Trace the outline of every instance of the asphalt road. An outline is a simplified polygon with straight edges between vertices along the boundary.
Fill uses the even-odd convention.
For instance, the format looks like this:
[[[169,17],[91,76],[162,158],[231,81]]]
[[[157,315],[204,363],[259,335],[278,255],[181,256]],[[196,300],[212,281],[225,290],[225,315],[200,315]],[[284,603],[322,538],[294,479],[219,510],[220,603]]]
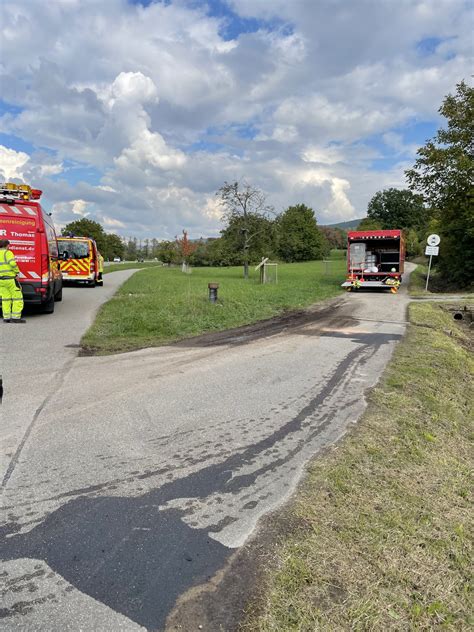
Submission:
[[[260,517],[284,503],[294,490],[310,457],[340,438],[365,409],[364,391],[376,383],[405,327],[407,297],[404,285],[398,295],[379,293],[350,293],[299,318],[286,320],[258,331],[255,327],[226,335],[199,338],[175,345],[109,357],[77,357],[77,344],[99,302],[131,273],[126,271],[107,275],[104,289],[68,289],[56,315],[32,317],[24,327],[7,325],[2,330],[2,356],[5,393],[2,414],[4,461],[3,501],[6,517],[0,551],[3,561],[3,629],[44,631],[87,630],[161,630],[178,597],[214,576],[253,532]],[[197,629],[197,621],[189,621],[188,631]]]

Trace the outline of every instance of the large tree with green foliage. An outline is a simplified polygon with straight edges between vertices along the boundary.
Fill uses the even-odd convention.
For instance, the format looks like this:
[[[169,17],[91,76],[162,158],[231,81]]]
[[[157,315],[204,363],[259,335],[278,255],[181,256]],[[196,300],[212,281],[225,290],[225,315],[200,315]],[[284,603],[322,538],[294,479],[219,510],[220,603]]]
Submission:
[[[241,215],[234,215],[229,218],[227,227],[221,231],[220,250],[226,265],[237,265],[242,264],[246,266],[260,261],[262,257],[270,257],[274,252],[274,221],[266,216],[251,212],[245,217]]]
[[[286,262],[294,262],[321,259],[329,253],[329,244],[319,229],[312,209],[303,204],[299,204],[289,207],[278,219],[278,244],[277,251],[279,256]]]
[[[91,238],[95,240],[98,248],[101,253],[106,253],[106,234],[100,223],[83,217],[82,219],[71,222],[64,226],[61,233],[66,236],[70,234],[77,236],[83,236]]]
[[[244,181],[240,182],[235,181],[231,183],[226,182],[216,193],[224,209],[223,220],[227,222],[227,227],[221,234],[226,239],[237,230],[235,243],[241,251],[244,270],[244,278],[248,278],[248,271],[251,254],[251,249],[255,250],[254,245],[257,239],[268,227],[266,222],[259,222],[260,218],[267,220],[274,209],[267,204],[265,194],[260,190]]]
[[[391,188],[376,192],[368,204],[367,217],[380,223],[382,229],[408,229],[410,228],[419,229],[426,225],[429,220],[430,214],[424,205],[422,196],[418,195],[407,189],[402,189]]]
[[[125,247],[124,243],[121,238],[117,235],[112,233],[106,233],[106,244],[105,251],[102,253],[105,258],[111,260],[116,257],[123,259],[125,252]]]
[[[438,111],[447,119],[447,127],[439,130],[435,136],[417,151],[418,156],[412,169],[406,172],[410,188],[423,194],[425,200],[434,211],[442,241],[440,245],[439,268],[446,280],[462,287],[470,286],[474,280],[474,206],[473,202],[474,162],[474,89],[463,81],[457,85],[456,94],[447,96]]]

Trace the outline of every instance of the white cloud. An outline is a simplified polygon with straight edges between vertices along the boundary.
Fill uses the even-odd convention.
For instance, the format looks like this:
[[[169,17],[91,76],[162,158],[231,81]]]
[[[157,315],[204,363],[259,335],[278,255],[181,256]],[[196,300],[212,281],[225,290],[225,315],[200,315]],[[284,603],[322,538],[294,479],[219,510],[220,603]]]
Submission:
[[[0,175],[3,181],[6,181],[14,179],[23,179],[23,168],[29,160],[29,156],[24,152],[14,150],[1,145],[0,146]]]
[[[121,168],[126,169],[131,166],[147,168],[147,166],[159,168],[165,170],[175,169],[181,167],[186,161],[186,157],[183,152],[169,148],[160,134],[151,132],[147,129],[142,129],[137,138],[129,145],[114,162]]]

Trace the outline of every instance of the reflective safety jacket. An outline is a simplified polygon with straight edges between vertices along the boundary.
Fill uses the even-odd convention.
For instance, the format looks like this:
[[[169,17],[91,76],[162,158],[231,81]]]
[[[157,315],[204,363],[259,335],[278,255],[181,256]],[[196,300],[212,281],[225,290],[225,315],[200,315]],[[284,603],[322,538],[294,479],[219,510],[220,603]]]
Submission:
[[[13,279],[18,275],[20,271],[16,262],[13,252],[7,249],[1,247],[0,252],[0,280]]]
[[[104,258],[99,252],[98,255],[98,266],[99,272],[103,272],[104,266]]]

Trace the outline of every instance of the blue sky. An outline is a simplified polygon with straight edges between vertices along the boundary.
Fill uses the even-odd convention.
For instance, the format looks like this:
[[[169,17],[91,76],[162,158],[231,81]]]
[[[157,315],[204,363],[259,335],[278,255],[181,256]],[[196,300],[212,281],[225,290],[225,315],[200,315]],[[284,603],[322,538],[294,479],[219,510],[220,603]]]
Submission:
[[[471,78],[473,4],[464,0],[402,0],[395,2],[328,0],[169,0],[162,2],[127,0],[56,0],[52,3],[4,0],[2,21],[3,71],[0,110],[0,177],[29,183],[44,190],[44,202],[59,227],[83,216],[102,222],[107,230],[127,236],[169,238],[187,229],[192,237],[217,235],[222,226],[215,192],[225,181],[244,180],[262,189],[277,212],[300,201],[311,206],[321,224],[364,216],[370,198],[381,188],[405,186],[404,170],[412,165],[417,148],[434,135],[442,122],[437,112],[445,95],[454,91],[457,82]]]

